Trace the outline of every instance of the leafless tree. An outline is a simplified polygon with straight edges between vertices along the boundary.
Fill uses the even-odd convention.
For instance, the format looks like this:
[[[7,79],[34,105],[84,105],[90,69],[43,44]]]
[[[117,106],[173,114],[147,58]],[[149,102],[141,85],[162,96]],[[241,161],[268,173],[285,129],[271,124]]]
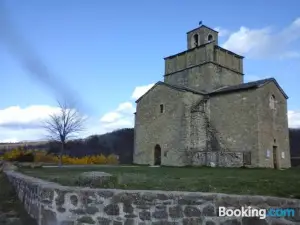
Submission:
[[[62,103],[58,101],[59,111],[51,114],[48,119],[44,121],[44,127],[48,135],[47,135],[50,140],[60,143],[59,162],[59,166],[63,165],[62,164],[62,157],[64,153],[66,143],[71,139],[76,137],[80,132],[84,130],[85,117],[81,115],[77,109],[73,105],[69,104],[65,101]]]

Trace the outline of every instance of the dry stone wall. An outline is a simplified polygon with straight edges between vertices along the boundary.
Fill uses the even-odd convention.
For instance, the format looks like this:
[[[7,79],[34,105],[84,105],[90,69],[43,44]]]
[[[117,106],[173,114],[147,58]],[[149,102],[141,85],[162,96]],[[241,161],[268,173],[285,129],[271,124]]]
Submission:
[[[15,188],[19,198],[23,203],[28,213],[38,221],[39,225],[87,225],[91,224],[98,225],[147,225],[151,224],[156,225],[236,225],[277,225],[300,224],[300,217],[281,219],[283,218],[277,218],[262,220],[254,218],[232,218],[218,217],[217,210],[219,206],[224,206],[236,208],[243,206],[269,207],[296,208],[300,208],[300,200],[271,197],[253,196],[244,196],[208,193],[175,192],[153,191],[135,191],[108,189],[96,189],[72,187],[67,187],[54,183],[45,181],[35,178],[13,171],[4,171]]]

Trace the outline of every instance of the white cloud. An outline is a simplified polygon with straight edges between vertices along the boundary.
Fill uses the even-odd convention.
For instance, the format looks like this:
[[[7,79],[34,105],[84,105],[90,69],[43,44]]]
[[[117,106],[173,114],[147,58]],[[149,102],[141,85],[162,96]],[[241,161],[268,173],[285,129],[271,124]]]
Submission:
[[[0,110],[0,138],[1,142],[13,142],[27,140],[37,140],[43,138],[45,134],[41,127],[41,121],[46,119],[50,114],[58,112],[60,108],[43,105],[33,105],[28,107],[22,108],[18,106],[13,106]]]
[[[219,34],[218,32],[219,37],[224,37],[229,35],[230,33],[230,31],[226,29],[220,27],[217,27],[213,29],[219,32]]]
[[[148,84],[150,85],[140,86],[136,87],[131,97],[132,99],[136,100],[142,96],[144,94],[155,85],[153,84]]]
[[[136,109],[132,102],[124,102],[119,105],[116,109],[103,115],[100,119],[101,125],[106,132],[121,128],[132,128],[134,125],[134,117],[133,113],[134,113]],[[154,86],[154,84],[148,84],[150,85],[139,86],[135,88],[131,96],[131,100],[136,100],[146,93],[146,92]]]
[[[295,20],[288,26],[279,31],[275,31],[272,27],[268,27],[253,29],[248,28],[244,26],[240,27],[238,31],[231,33],[227,40],[223,45],[223,47],[239,54],[254,58],[258,58],[273,57],[282,59],[285,58],[298,57],[300,56],[300,52],[293,50],[293,46],[292,44],[300,39],[300,17]]]
[[[121,103],[118,107],[116,111],[119,112],[121,112],[127,114],[131,114],[135,112],[135,108],[131,102],[123,102],[125,103]]]
[[[135,112],[135,108],[131,102],[124,102],[119,105],[116,109],[103,115],[100,119],[101,125],[105,130],[107,132],[117,129],[122,128],[132,128],[134,124],[134,118],[133,113]]]
[[[296,111],[291,111],[293,110],[289,111],[288,110],[288,115],[289,127],[292,128],[300,128],[300,110]]]
[[[123,116],[119,113],[115,112],[108,112],[110,113],[106,113],[100,120],[100,122],[109,123],[111,123],[121,118]]]
[[[59,108],[43,105],[33,105],[35,106],[30,106],[25,108],[21,108],[18,106],[12,106],[2,110],[0,110],[0,125],[5,125],[14,123],[23,124],[28,124],[38,122],[47,117],[52,113],[58,112]]]

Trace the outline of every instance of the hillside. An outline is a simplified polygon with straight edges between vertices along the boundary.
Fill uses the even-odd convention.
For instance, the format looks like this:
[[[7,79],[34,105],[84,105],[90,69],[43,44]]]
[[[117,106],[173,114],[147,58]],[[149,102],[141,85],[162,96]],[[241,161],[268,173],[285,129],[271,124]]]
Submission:
[[[65,148],[67,154],[72,156],[81,157],[86,155],[105,154],[103,155],[115,154],[119,156],[120,163],[125,164],[131,164],[133,160],[133,146],[134,134],[133,129],[127,128],[129,129],[122,129],[101,135],[95,135],[91,136],[84,140],[77,140],[68,142]],[[55,153],[59,152],[60,146],[51,142],[48,148],[50,153]]]

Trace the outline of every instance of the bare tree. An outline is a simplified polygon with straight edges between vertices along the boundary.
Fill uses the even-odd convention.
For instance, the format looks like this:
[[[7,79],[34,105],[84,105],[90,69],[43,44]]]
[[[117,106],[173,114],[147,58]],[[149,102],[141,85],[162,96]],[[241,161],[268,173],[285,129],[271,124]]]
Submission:
[[[74,138],[82,131],[83,131],[85,119],[79,112],[76,108],[69,104],[65,101],[62,103],[58,101],[59,108],[59,112],[56,112],[50,115],[48,119],[44,121],[44,127],[48,134],[49,139],[60,143],[59,162],[59,166],[63,165],[62,164],[62,157],[64,153],[66,144],[68,140]]]

